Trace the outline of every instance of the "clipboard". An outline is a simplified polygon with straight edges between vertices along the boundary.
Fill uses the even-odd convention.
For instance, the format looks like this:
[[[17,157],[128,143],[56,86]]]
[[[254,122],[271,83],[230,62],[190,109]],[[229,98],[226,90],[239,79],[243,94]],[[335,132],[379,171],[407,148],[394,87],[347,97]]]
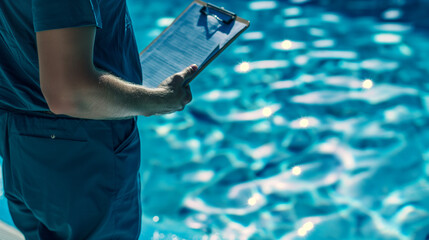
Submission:
[[[151,88],[156,88],[163,80],[176,73],[181,71],[192,64],[197,64],[198,70],[193,76],[184,83],[185,87],[200,73],[241,34],[250,26],[249,21],[239,17],[234,13],[211,4],[198,0],[194,0],[173,22],[169,27],[168,27],[140,53],[140,60],[142,68],[143,80],[143,86]]]

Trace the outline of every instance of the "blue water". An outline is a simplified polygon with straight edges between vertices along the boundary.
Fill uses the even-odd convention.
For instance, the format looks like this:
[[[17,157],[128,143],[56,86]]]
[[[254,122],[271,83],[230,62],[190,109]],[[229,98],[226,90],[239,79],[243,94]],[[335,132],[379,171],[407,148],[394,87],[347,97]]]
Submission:
[[[334,239],[374,239],[385,240],[408,239],[424,240],[429,231],[429,164],[429,117],[428,113],[429,101],[429,38],[427,34],[426,1],[371,1],[367,0],[329,1],[309,1],[303,0],[275,1],[213,0],[214,4],[222,6],[251,21],[251,27],[197,78],[191,84],[195,100],[182,112],[158,117],[140,118],[139,123],[143,149],[142,164],[142,204],[144,213],[142,239],[250,239],[254,240],[301,239],[329,240]],[[128,0],[140,50],[150,43],[190,2],[181,0],[150,1],[145,0]],[[3,197],[1,195],[0,218],[9,222]]]

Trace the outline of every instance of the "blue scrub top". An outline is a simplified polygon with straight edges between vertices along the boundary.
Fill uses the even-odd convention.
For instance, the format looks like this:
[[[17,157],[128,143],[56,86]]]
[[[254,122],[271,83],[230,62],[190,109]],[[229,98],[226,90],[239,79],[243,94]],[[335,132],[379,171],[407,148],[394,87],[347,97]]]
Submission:
[[[48,106],[41,92],[40,87],[36,36],[35,32],[63,28],[85,26],[96,26],[97,28],[94,50],[94,65],[127,81],[138,84],[142,84],[142,75],[139,55],[131,21],[125,0],[1,0],[0,5],[0,108],[28,111],[49,111]]]

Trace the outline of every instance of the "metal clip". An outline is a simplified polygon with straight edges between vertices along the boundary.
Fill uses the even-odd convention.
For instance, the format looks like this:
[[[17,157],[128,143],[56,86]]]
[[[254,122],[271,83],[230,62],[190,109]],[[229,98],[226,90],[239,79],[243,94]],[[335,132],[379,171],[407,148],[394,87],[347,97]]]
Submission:
[[[226,24],[230,24],[231,22],[235,20],[237,15],[234,13],[209,3],[208,2],[206,7],[205,5],[200,11],[202,13],[208,16],[211,16],[217,19],[217,20]],[[221,13],[231,17],[231,18],[227,20],[223,19],[217,15],[209,12],[209,9],[212,9],[217,11]]]

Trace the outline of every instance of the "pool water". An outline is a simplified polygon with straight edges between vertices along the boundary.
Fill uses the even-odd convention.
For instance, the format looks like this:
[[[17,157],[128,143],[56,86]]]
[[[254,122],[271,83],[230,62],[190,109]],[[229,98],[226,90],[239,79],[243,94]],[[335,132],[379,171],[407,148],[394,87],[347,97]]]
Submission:
[[[194,99],[182,112],[163,116],[138,119],[142,143],[142,204],[144,213],[141,239],[250,239],[254,240],[301,239],[321,240],[342,239],[375,239],[384,240],[409,239],[424,240],[429,233],[429,150],[429,83],[429,40],[426,23],[428,1],[326,0],[315,1],[303,0],[272,1],[212,0],[213,4],[224,7],[251,21],[251,27],[191,83]],[[140,50],[149,44],[191,2],[180,0],[150,1],[146,0],[128,0]],[[1,196],[0,219],[10,223],[3,195]]]

